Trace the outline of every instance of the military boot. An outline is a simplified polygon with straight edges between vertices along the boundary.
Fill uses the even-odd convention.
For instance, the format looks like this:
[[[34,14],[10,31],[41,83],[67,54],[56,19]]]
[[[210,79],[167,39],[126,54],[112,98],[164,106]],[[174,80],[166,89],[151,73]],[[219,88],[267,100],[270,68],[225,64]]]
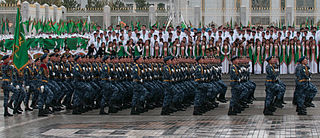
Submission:
[[[284,97],[282,97],[281,100],[282,104],[288,104],[284,101]]]
[[[225,95],[221,94],[220,94],[218,98],[216,99],[222,103],[226,103],[227,102],[227,98],[226,100]]]
[[[25,106],[25,111],[32,111],[34,110],[30,108],[28,103],[26,103]]]
[[[45,113],[44,109],[39,109],[38,116],[40,117],[44,117],[49,116]]]
[[[133,107],[131,109],[131,113],[129,114],[134,115],[139,115],[140,113],[135,109],[137,108]]]
[[[75,107],[74,108],[72,114],[74,115],[78,115],[82,114],[80,110],[81,107],[79,106]]]
[[[99,114],[102,115],[107,115],[109,114],[104,111],[104,107],[101,107],[100,110]]]
[[[316,106],[312,103],[312,99],[310,98],[306,98],[304,105],[307,107],[314,107]]]
[[[13,100],[10,99],[8,103],[8,107],[13,110],[14,109],[13,106]]]
[[[168,107],[162,107],[161,115],[170,115],[170,113]]]
[[[22,112],[21,112],[17,109],[21,106],[18,104],[14,105],[13,115],[14,114],[22,114]]]
[[[273,115],[273,113],[270,109],[272,108],[268,107],[265,107],[263,113],[265,115]]]
[[[33,102],[31,103],[31,107],[34,111],[34,109],[38,109],[38,107],[35,102]]]
[[[302,108],[304,107],[297,107],[297,109],[298,113],[296,114],[301,115],[307,115],[307,112]]]
[[[195,106],[194,109],[193,115],[202,115],[201,107],[197,106]]]
[[[276,99],[274,105],[275,107],[279,108],[283,108],[284,106],[283,107],[281,99]]]
[[[234,108],[235,107],[229,107],[228,115],[237,115],[237,113]]]
[[[8,112],[8,107],[5,107],[4,110],[4,117],[7,117],[14,116]]]

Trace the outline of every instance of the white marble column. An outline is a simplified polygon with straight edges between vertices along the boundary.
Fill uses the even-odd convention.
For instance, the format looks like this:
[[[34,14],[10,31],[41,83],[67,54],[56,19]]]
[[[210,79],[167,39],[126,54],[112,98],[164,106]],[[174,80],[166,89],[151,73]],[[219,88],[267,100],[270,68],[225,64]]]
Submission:
[[[241,0],[241,6],[240,13],[241,11],[240,17],[241,15],[240,19],[241,17],[241,23],[245,26],[249,25],[248,24],[248,21],[251,22],[251,16],[249,16],[250,12],[250,7],[251,9],[250,4],[250,0]],[[243,11],[244,10],[246,11]]]
[[[279,23],[281,19],[281,13],[280,15],[281,11],[281,5],[280,0],[271,0],[271,4],[270,15],[271,16],[270,19],[271,23],[275,23],[275,25],[278,21]]]
[[[154,25],[156,21],[156,15],[155,17],[156,10],[155,5],[154,7],[153,5],[149,7],[149,21],[151,25]]]
[[[233,22],[236,21],[235,16],[236,13],[235,10],[236,12],[235,7],[236,7],[235,4],[235,0],[225,0],[225,10],[224,19],[224,23],[230,22],[232,18]]]
[[[104,6],[103,14],[104,12],[103,19],[103,29],[104,29],[111,25],[111,10],[109,6],[108,5]]]
[[[36,2],[34,5],[36,6],[36,13],[35,17],[36,19],[40,19],[41,18],[40,15],[40,4]]]
[[[61,18],[62,20],[66,20],[66,8],[63,6],[61,6]]]
[[[195,6],[194,9],[194,23],[193,27],[197,28],[200,22],[201,18],[201,10],[200,6]]]
[[[49,19],[49,5],[47,4],[42,5],[44,6],[45,10],[45,19]]]
[[[320,1],[318,0],[316,0],[315,3],[315,11],[314,11],[316,15],[320,15]],[[315,16],[315,23],[316,23],[320,20],[320,16]]]
[[[58,12],[57,14],[58,10],[57,12],[58,8],[56,5],[51,6],[53,7],[53,20],[57,20],[58,19],[57,17],[58,15],[57,16]]]
[[[286,0],[286,24],[293,24],[295,21],[295,11],[294,13],[295,5],[295,0]]]
[[[22,21],[24,21],[28,20],[29,16],[29,3],[26,1],[25,0],[22,4],[21,11],[22,15],[21,13],[22,17]]]

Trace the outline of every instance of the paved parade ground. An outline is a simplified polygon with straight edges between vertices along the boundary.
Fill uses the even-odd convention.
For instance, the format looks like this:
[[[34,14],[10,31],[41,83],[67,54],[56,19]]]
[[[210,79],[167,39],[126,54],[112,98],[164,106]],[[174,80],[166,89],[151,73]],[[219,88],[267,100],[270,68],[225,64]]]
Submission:
[[[263,101],[255,101],[254,105],[252,105],[241,114],[237,116],[226,116],[228,104],[220,104],[219,107],[201,116],[192,116],[193,108],[189,107],[186,111],[181,112],[177,112],[169,116],[160,116],[161,109],[157,108],[137,116],[129,115],[131,110],[125,110],[115,114],[102,116],[98,115],[98,109],[81,115],[71,115],[71,111],[65,111],[57,113],[48,117],[40,118],[37,115],[37,111],[27,113],[25,112],[21,115],[8,118],[4,118],[2,114],[0,118],[0,137],[4,138],[7,137],[71,137],[189,137],[260,137],[318,137],[320,133],[319,101],[315,101],[316,108],[308,108],[308,116],[296,116],[295,108],[289,100],[284,109],[276,111],[275,116],[265,116],[262,114],[263,108]],[[0,114],[4,112],[1,106]]]

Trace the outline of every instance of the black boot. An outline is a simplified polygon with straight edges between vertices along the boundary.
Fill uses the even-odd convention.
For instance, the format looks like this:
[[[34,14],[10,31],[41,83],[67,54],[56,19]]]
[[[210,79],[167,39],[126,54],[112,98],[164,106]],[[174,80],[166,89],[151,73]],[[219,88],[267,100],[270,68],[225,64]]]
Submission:
[[[32,101],[31,107],[33,110],[38,109],[38,106],[33,102]]]
[[[102,115],[107,115],[109,114],[104,111],[104,107],[101,107],[100,110],[99,114]]]
[[[18,110],[18,109],[14,109],[13,112],[13,114],[21,114],[23,113]]]
[[[223,103],[226,103],[227,101],[225,97],[226,96],[221,94],[220,94],[218,99],[217,97],[217,100]]]
[[[284,106],[283,107],[281,99],[276,99],[274,105],[275,107],[279,108],[283,108]]]
[[[74,115],[78,115],[82,114],[80,110],[80,106],[76,106],[78,107],[74,107],[72,114]]]
[[[30,108],[28,103],[26,103],[25,106],[25,111],[32,111],[34,110]]]
[[[273,112],[272,112],[270,107],[265,107],[264,111],[263,112],[264,115],[273,115]]]
[[[140,114],[136,109],[136,107],[132,107],[131,109],[131,113],[129,114],[134,115],[139,115]]]
[[[44,109],[39,109],[38,116],[40,117],[44,117],[48,116],[47,113],[46,115]]]
[[[118,112],[116,108],[112,105],[109,107],[108,113],[117,113]]]
[[[237,115],[237,113],[234,108],[235,107],[229,107],[228,115]]]
[[[44,110],[43,108],[43,112],[46,114],[52,114],[52,112],[48,106],[46,106]]]
[[[312,99],[310,98],[306,98],[305,100],[305,104],[303,104],[307,107],[314,107],[316,106],[312,103]]]
[[[297,105],[297,110],[295,111],[299,112],[296,114],[301,115],[307,115],[306,109],[302,108],[304,107],[298,107]]]
[[[170,115],[168,107],[162,107],[161,115]]]
[[[10,100],[8,103],[8,107],[13,110],[14,109],[13,106],[13,100]]]
[[[21,106],[19,104],[15,103],[14,107],[13,114],[22,114],[22,112],[21,112],[17,109]]]
[[[195,106],[194,109],[193,115],[202,115],[203,110],[202,112],[201,110],[201,107],[197,106]]]
[[[288,104],[284,101],[284,97],[281,98],[281,103],[284,104]]]
[[[8,112],[8,107],[5,107],[4,110],[4,117],[7,117],[14,116]]]

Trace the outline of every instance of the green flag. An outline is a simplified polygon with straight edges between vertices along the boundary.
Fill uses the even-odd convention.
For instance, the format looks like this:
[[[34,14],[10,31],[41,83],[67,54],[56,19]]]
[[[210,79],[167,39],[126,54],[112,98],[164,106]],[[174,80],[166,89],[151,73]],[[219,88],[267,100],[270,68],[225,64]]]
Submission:
[[[28,49],[24,34],[22,20],[20,13],[20,9],[18,6],[17,11],[16,21],[14,37],[13,50],[13,64],[14,66],[19,72],[27,65],[28,61]]]
[[[186,24],[183,22],[181,24],[182,29],[183,29],[187,28]]]
[[[138,31],[141,31],[141,25],[139,21],[137,23]]]
[[[26,27],[28,33],[29,32],[30,24],[30,16],[28,20],[24,22],[24,23]]]

